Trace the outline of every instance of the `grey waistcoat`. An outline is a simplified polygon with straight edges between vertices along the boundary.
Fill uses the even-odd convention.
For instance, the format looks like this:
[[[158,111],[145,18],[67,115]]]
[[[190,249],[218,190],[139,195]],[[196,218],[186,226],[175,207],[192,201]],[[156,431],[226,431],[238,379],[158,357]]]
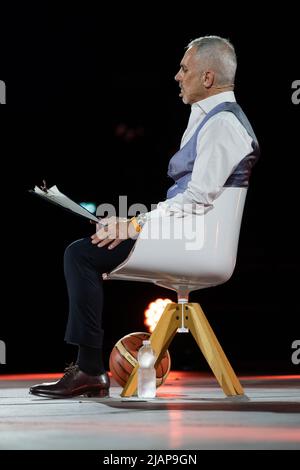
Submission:
[[[167,190],[167,199],[174,197],[176,194],[184,192],[187,187],[188,183],[191,179],[192,172],[197,153],[197,140],[199,132],[211,117],[222,111],[232,112],[244,127],[252,139],[252,151],[242,159],[236,168],[226,181],[223,187],[248,187],[249,181],[252,168],[259,157],[259,147],[258,142],[250,123],[239,105],[235,102],[223,102],[213,108],[205,117],[199,125],[193,135],[189,140],[170,160],[168,168],[168,175],[176,182]]]

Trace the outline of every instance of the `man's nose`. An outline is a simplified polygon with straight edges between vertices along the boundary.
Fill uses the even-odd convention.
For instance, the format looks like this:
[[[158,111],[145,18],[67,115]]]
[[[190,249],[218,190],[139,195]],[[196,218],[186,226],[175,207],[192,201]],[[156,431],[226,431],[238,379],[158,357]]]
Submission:
[[[179,74],[180,76],[180,71],[176,73],[175,78],[174,76],[175,81],[178,81],[176,82],[180,81],[180,79]]]

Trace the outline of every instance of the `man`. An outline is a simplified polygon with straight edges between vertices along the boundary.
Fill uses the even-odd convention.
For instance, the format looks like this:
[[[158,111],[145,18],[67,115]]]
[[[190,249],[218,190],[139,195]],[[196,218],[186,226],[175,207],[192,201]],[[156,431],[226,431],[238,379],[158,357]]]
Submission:
[[[204,206],[212,206],[213,202],[224,186],[247,186],[252,166],[257,158],[259,151],[257,140],[247,118],[235,100],[233,91],[236,68],[236,57],[234,49],[228,40],[215,36],[206,36],[192,41],[188,46],[175,79],[179,83],[181,101],[192,106],[187,128],[183,136],[180,149],[170,160],[168,174],[173,178],[175,183],[168,191],[166,200],[159,203],[157,209],[163,215],[171,216],[176,214],[182,216],[189,211],[196,213]],[[97,227],[97,232],[91,237],[76,241],[67,248],[65,254],[65,272],[70,304],[69,318],[65,338],[68,343],[79,345],[76,366],[70,367],[59,381],[54,383],[37,385],[30,389],[30,393],[52,397],[69,397],[84,394],[90,396],[107,396],[109,392],[109,379],[103,366],[102,353],[103,331],[101,327],[103,296],[101,273],[109,272],[126,259],[135,242],[136,237],[147,219],[151,219],[155,210],[129,220],[114,218],[103,219]]]

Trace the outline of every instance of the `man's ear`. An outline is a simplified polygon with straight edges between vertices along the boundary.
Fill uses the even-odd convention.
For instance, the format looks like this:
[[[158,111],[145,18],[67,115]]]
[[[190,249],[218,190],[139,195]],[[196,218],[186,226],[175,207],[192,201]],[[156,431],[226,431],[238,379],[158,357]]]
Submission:
[[[214,82],[215,78],[215,72],[213,70],[209,70],[204,73],[204,79],[203,84],[205,88],[211,88]]]

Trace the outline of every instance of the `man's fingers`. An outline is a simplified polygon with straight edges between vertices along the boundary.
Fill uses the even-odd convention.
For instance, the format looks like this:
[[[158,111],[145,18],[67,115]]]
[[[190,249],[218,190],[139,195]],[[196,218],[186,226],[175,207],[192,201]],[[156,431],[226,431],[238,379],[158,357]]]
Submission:
[[[108,238],[110,238],[112,240],[117,238],[118,234],[118,225],[114,223],[112,224],[106,225],[105,227],[101,227],[95,234],[91,235],[91,239],[94,240],[102,240]]]
[[[100,239],[97,235],[98,234],[95,234],[91,236],[91,240],[92,244],[96,244],[99,243]]]
[[[108,249],[112,249],[114,248],[122,242],[122,240],[121,239],[117,239],[115,240],[111,243],[109,244]]]
[[[115,239],[112,243],[110,239],[107,239],[102,241],[96,246],[101,247],[103,247],[109,244],[108,249],[113,249],[121,243],[123,241],[120,239]]]
[[[108,232],[101,229],[95,234],[91,236],[92,244],[96,244],[103,240],[109,239],[109,238],[111,239]]]
[[[103,240],[99,243],[96,245],[101,248],[102,247],[106,246],[107,244],[111,243],[111,240],[110,239],[107,239]]]
[[[122,221],[121,223],[117,222],[115,217],[110,217],[112,218],[107,219],[107,223],[103,228],[103,224],[95,234],[91,235],[91,240],[92,244],[96,245],[100,248],[109,244],[109,250],[114,248],[124,240],[128,238],[128,225],[127,221]]]

